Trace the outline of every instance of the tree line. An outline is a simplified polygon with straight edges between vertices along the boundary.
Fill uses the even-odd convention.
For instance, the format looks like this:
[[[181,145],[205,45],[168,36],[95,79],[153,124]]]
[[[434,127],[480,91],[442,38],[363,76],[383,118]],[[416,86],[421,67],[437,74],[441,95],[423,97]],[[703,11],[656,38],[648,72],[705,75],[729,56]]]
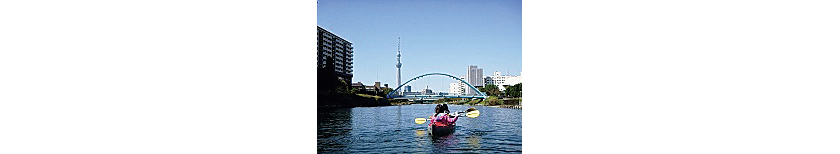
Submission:
[[[522,96],[522,83],[519,83],[512,86],[506,86],[505,90],[500,92],[499,87],[493,84],[488,84],[483,87],[477,89],[482,92],[489,96],[506,97],[513,98],[517,98]]]

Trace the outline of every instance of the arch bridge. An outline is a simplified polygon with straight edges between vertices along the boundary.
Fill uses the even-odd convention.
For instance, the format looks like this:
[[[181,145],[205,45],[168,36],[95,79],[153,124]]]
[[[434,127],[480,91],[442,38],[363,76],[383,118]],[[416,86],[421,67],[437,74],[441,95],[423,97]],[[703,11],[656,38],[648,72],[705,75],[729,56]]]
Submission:
[[[472,85],[461,79],[452,75],[447,74],[443,73],[428,73],[413,78],[401,84],[394,90],[387,94],[387,98],[406,99],[430,99],[453,98],[474,98],[485,99],[488,97],[485,93],[481,92],[476,88]],[[478,93],[478,95],[398,95],[398,93],[404,85],[405,85],[420,78],[426,77],[427,76],[444,76],[452,78],[461,82],[465,84]]]

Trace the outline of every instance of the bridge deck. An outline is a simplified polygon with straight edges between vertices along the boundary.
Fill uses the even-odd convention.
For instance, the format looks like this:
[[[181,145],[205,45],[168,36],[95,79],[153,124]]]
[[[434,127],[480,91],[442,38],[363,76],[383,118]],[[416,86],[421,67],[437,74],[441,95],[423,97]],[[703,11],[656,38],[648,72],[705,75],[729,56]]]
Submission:
[[[421,98],[464,98],[477,98],[486,99],[487,97],[488,96],[469,95],[405,95],[401,96],[396,96],[392,98],[398,99],[402,99]]]

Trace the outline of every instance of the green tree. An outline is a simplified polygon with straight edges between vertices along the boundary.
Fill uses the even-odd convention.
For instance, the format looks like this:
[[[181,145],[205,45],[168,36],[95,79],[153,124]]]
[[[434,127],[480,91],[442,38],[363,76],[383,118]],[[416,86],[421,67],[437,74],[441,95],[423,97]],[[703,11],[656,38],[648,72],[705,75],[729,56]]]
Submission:
[[[387,94],[393,91],[393,89],[389,88],[383,88],[381,89],[382,93],[380,93],[377,95],[384,97],[386,97]]]
[[[352,89],[348,83],[344,80],[339,80],[337,83],[339,84],[335,87],[337,92],[347,94],[351,94],[353,93]]]
[[[500,99],[496,97],[491,96],[491,97],[488,98],[483,101],[485,104],[486,105],[494,106],[497,105],[503,105],[503,100]]]
[[[488,95],[495,96],[500,96],[501,94],[501,92],[496,85],[492,84],[489,84],[479,89],[482,93],[483,92]]]
[[[522,83],[519,83],[513,86],[509,86],[506,90],[505,88],[505,95],[509,97],[521,97],[522,95]]]
[[[468,101],[465,103],[472,105],[478,104],[478,103],[482,101],[482,99],[472,99]]]
[[[350,88],[350,93],[352,94],[356,94],[360,93],[360,90],[357,88]]]

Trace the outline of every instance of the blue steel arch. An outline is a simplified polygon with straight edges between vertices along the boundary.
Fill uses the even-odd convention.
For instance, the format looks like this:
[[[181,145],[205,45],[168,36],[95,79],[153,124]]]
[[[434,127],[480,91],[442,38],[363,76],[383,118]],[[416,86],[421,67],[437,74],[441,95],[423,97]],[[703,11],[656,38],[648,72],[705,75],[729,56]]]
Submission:
[[[463,80],[459,78],[448,74],[442,73],[426,73],[428,74],[424,74],[411,79],[400,85],[395,89],[389,93],[387,94],[387,98],[394,98],[393,95],[395,92],[399,92],[400,89],[405,85],[417,79],[427,76],[434,75],[438,75],[447,76],[457,80],[467,85],[472,89],[474,90],[482,96],[487,97],[485,96],[487,95],[480,91],[472,85]]]

